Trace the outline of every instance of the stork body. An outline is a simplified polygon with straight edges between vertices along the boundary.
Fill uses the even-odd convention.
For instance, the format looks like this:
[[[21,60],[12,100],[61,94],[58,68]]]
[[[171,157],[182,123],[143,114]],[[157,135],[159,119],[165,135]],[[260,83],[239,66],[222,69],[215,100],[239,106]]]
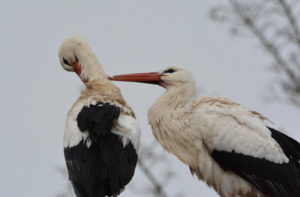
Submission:
[[[59,57],[62,65],[65,70],[76,72],[88,88],[83,90],[80,96],[68,113],[63,141],[65,158],[69,176],[69,178],[72,183],[75,193],[79,197],[96,197],[115,196],[119,195],[124,188],[130,181],[133,177],[138,157],[137,153],[139,148],[140,138],[140,130],[133,111],[123,98],[118,87],[108,80],[108,76],[85,41],[76,35],[65,40],[59,50]]]
[[[226,98],[215,96],[203,96],[195,100],[188,105],[187,104],[194,94],[195,90],[195,81],[193,75],[183,67],[172,66],[155,73],[145,73],[114,76],[111,80],[151,83],[156,83],[166,88],[166,92],[153,104],[148,113],[148,120],[155,136],[165,150],[177,156],[181,161],[189,166],[192,174],[196,174],[198,178],[214,189],[222,197],[232,197],[236,196],[253,197],[300,197],[300,144],[291,138],[271,128],[265,126],[264,121],[269,121],[266,117],[257,112],[248,109]]]

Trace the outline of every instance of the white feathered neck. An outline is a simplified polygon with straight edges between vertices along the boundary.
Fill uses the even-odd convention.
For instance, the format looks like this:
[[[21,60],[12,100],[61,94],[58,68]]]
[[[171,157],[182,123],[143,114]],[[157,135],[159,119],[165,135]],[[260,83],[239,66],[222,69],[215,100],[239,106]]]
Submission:
[[[156,124],[160,122],[162,119],[169,118],[178,112],[183,110],[188,106],[186,106],[193,96],[195,92],[195,88],[196,86],[194,81],[191,81],[186,83],[182,83],[179,85],[175,86],[168,86],[165,93],[158,98],[155,102],[150,109],[148,113],[148,120],[150,125]]]

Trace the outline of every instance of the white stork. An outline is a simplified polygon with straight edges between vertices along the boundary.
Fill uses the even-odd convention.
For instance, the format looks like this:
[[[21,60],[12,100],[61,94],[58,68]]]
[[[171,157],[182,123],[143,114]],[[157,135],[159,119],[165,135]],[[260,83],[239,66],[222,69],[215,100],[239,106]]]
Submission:
[[[77,197],[94,197],[117,196],[131,180],[134,174],[135,169],[138,157],[137,153],[140,145],[140,129],[132,109],[126,102],[120,92],[119,88],[112,83],[88,45],[83,38],[76,36],[72,36],[65,40],[59,49],[59,59],[62,66],[65,70],[76,72],[77,74],[85,84],[87,88],[81,92],[81,95],[69,111],[67,118],[63,141],[65,158],[70,181],[71,181]]]
[[[272,128],[265,126],[264,121],[269,121],[266,117],[257,112],[248,109],[226,98],[218,96],[202,96],[187,105],[194,94],[196,85],[193,74],[184,68],[176,66],[171,66],[156,73],[144,73],[114,76],[111,80],[120,81],[142,82],[160,85],[166,89],[165,93],[157,99],[148,112],[148,120],[155,136],[165,150],[177,156],[181,161],[189,166],[192,174],[196,174],[199,179],[204,181],[209,187],[213,187],[221,197],[233,197],[237,196],[252,197],[300,197],[300,144],[295,140]]]

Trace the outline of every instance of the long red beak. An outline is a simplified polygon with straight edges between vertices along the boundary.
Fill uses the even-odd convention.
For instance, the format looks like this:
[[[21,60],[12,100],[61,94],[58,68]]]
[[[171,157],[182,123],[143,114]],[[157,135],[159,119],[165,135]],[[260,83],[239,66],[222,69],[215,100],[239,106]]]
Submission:
[[[139,73],[133,74],[117,75],[110,78],[109,79],[113,81],[122,81],[133,82],[137,82],[153,84],[158,84],[163,81],[161,79],[162,74],[155,72],[150,72],[148,73]]]
[[[78,61],[75,61],[74,65],[73,63],[72,65],[77,75],[80,77],[82,70],[81,66],[80,66]],[[83,82],[86,83],[89,81],[86,79],[82,79]]]

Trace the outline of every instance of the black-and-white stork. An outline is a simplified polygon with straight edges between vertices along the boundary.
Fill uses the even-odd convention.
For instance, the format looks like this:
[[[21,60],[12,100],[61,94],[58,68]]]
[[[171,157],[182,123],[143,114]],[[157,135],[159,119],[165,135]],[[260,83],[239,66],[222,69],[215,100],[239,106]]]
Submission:
[[[248,109],[226,98],[218,96],[202,96],[187,105],[194,94],[196,85],[193,74],[184,68],[176,66],[171,66],[156,73],[143,73],[114,76],[111,80],[120,81],[142,82],[160,85],[166,89],[165,93],[157,99],[148,112],[148,120],[155,136],[165,150],[173,154],[190,167],[191,173],[195,174],[209,186],[214,188],[221,197],[232,197],[236,196],[253,197],[300,197],[300,144],[286,135],[272,128],[265,126],[264,121],[269,121],[266,117],[257,112]]]
[[[67,118],[63,141],[65,158],[70,180],[71,181],[75,192],[78,197],[94,197],[117,196],[131,180],[134,174],[138,157],[137,153],[139,148],[141,135],[139,126],[133,111],[123,98],[118,87],[108,80],[108,76],[105,72],[92,51],[83,38],[76,36],[72,36],[65,40],[59,49],[59,59],[63,68],[68,71],[75,71],[85,84],[87,88],[81,92],[81,95],[69,111]]]

